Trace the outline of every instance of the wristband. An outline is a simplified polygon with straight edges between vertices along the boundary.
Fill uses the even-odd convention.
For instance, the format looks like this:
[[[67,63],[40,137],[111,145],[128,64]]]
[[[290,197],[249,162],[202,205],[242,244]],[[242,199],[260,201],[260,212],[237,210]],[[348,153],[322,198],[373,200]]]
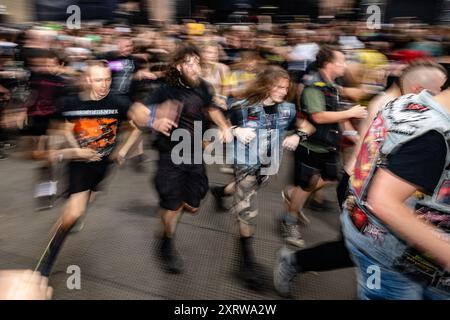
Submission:
[[[149,108],[150,113],[149,118],[147,123],[147,127],[151,129],[153,128],[153,123],[155,119],[156,113],[156,105],[152,104],[154,105],[150,105]]]
[[[355,130],[347,130],[343,132],[342,135],[345,136],[357,136],[358,134],[359,133]]]
[[[307,140],[308,136],[308,134],[300,130],[296,130],[295,133],[297,135],[300,137],[300,141],[302,142]]]

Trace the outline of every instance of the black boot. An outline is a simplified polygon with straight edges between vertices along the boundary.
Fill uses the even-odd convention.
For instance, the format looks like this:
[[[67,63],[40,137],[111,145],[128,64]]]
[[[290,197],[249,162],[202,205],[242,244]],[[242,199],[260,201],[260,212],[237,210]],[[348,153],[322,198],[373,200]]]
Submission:
[[[240,270],[240,276],[241,278],[249,288],[260,292],[263,288],[263,283],[259,268],[255,260],[252,245],[253,237],[240,237],[240,249],[241,253]]]
[[[165,264],[165,266],[168,272],[173,273],[179,273],[183,272],[183,262],[177,253],[173,246],[173,239],[168,237],[164,236],[161,243],[161,257]]]
[[[37,267],[37,271],[41,273],[42,276],[49,277],[52,269],[60,250],[68,234],[68,231],[63,229],[59,227],[56,232],[54,236],[50,242],[44,255],[39,263]]]
[[[227,209],[224,202],[226,196],[224,192],[225,186],[212,186],[214,187],[210,187],[210,191],[213,196],[214,196],[215,200],[216,210],[219,211],[227,211]]]

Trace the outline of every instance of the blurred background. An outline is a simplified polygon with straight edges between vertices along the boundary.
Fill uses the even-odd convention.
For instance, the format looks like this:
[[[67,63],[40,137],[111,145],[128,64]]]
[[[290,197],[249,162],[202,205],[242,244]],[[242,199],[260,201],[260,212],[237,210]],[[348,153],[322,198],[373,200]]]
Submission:
[[[356,104],[367,106],[371,100],[391,86],[410,62],[423,59],[438,62],[450,72],[450,0],[246,0],[152,0],[130,1],[108,0],[0,0],[0,161],[0,222],[0,269],[24,269],[33,267],[48,242],[49,232],[63,205],[66,179],[62,164],[45,151],[63,148],[65,141],[50,124],[58,109],[57,99],[83,89],[83,73],[90,59],[106,59],[113,74],[112,92],[126,95],[133,101],[144,101],[158,85],[177,43],[189,41],[199,45],[202,55],[202,76],[213,85],[220,105],[226,109],[225,101],[237,96],[264,65],[279,65],[291,74],[294,94],[287,99],[298,105],[303,76],[309,72],[321,45],[334,45],[344,50],[348,69],[339,84],[346,89],[340,107],[344,109]],[[152,135],[146,133],[128,156],[127,164],[113,176],[110,190],[94,204],[88,225],[65,249],[52,281],[56,299],[116,298],[261,299],[279,297],[272,291],[255,293],[241,287],[231,276],[237,251],[233,246],[236,223],[230,214],[216,214],[212,199],[208,199],[198,218],[185,217],[179,241],[191,267],[185,275],[170,277],[161,272],[150,252],[155,245],[152,236],[157,233],[157,196],[149,179],[156,171],[157,154],[152,147]],[[292,155],[287,153],[278,178],[261,195],[261,218],[264,222],[258,232],[258,253],[268,270],[273,266],[276,251],[282,244],[275,226],[274,213],[283,210],[279,191],[292,177]],[[356,299],[355,272],[347,269],[318,276],[307,275],[293,293],[296,299]],[[339,233],[339,211],[332,185],[322,196],[333,202],[333,207],[316,215],[307,210],[313,224],[301,230],[308,244],[334,239]],[[65,287],[66,266],[78,264],[86,274],[84,291],[70,291]],[[224,184],[231,179],[229,167],[209,166],[208,173],[211,183]],[[69,28],[67,7],[78,4],[81,13],[80,28]],[[380,14],[379,26],[372,28],[373,15],[366,10],[376,4]],[[352,141],[346,140],[342,144],[344,162],[354,146]],[[120,133],[126,136],[130,129],[123,128]]]

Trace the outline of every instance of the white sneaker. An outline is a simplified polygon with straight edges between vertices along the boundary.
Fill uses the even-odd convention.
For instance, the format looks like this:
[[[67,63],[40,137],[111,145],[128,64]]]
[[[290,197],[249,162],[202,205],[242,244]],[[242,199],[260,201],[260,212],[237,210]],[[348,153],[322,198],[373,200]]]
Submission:
[[[277,292],[283,297],[290,297],[290,284],[293,278],[297,275],[297,271],[294,265],[295,257],[293,252],[289,250],[284,246],[278,253],[273,275],[274,285]]]
[[[281,232],[283,237],[286,242],[293,245],[301,248],[305,246],[305,242],[302,238],[301,234],[299,230],[299,225],[297,224],[289,224],[282,220],[281,223]]]

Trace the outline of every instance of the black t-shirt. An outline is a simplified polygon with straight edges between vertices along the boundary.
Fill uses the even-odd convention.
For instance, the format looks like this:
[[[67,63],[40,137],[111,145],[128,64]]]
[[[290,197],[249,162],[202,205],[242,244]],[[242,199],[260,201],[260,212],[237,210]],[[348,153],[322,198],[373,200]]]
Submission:
[[[264,110],[266,114],[276,114],[278,112],[278,108],[279,104],[273,104],[275,105],[264,106]]]
[[[428,132],[423,135],[408,142],[403,145],[393,154],[387,157],[388,162],[387,169],[399,177],[417,186],[422,191],[428,194],[432,194],[438,183],[444,169],[446,157],[446,143],[441,134],[434,130]]]
[[[181,109],[176,111],[177,115],[175,121],[179,124],[177,128],[187,130],[190,134],[192,140],[194,137],[194,122],[201,121],[197,125],[201,130],[202,135],[206,128],[207,112],[208,108],[214,106],[212,99],[214,95],[214,88],[207,82],[202,80],[198,86],[194,88],[187,87],[180,85],[173,86],[166,83],[162,84],[147,100],[146,105],[148,106],[156,104],[156,105],[168,100],[177,100],[181,102]],[[160,134],[158,136],[157,146],[160,151],[170,151],[179,142],[175,141],[171,141],[170,137]],[[193,140],[191,144],[193,147]]]
[[[149,96],[158,89],[161,85],[161,81],[158,79],[155,80],[151,79],[144,79],[140,80],[133,80],[131,84],[130,91],[129,95],[128,95],[133,102],[137,101],[145,104]]]
[[[280,104],[276,102],[276,104],[268,106],[264,106],[265,117],[267,122],[266,125],[267,125],[266,129],[273,129],[277,128],[277,124],[279,120],[278,112]]]
[[[116,95],[109,93],[106,97],[100,100],[92,100],[84,101],[80,99],[78,95],[74,95],[65,97],[61,100],[61,117],[74,124],[73,133],[80,147],[87,147],[95,150],[104,157],[108,156],[112,151],[115,145],[120,121],[127,119],[127,113],[131,102],[126,97]]]

